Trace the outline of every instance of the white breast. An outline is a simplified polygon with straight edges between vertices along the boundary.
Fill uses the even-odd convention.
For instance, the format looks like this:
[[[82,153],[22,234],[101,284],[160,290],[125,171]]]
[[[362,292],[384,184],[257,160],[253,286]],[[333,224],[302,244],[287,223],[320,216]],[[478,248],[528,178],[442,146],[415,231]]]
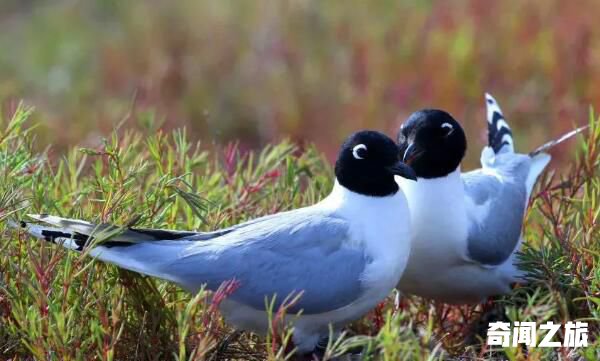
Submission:
[[[334,209],[335,214],[347,219],[351,226],[351,240],[361,243],[355,246],[363,248],[373,261],[363,275],[363,280],[373,286],[388,287],[389,283],[397,282],[407,263],[410,251],[410,218],[407,201],[402,191],[398,191],[395,195],[386,197],[374,197],[361,195],[350,191],[337,183],[329,197],[323,201],[320,205]]]
[[[416,182],[410,182],[400,178],[396,178],[407,197],[410,211],[412,232],[411,241],[411,255],[406,269],[399,284],[400,289],[410,293],[422,293],[424,287],[436,287],[435,282],[427,283],[422,280],[431,280],[436,277],[434,273],[438,270],[443,273],[447,269],[464,262],[466,255],[466,241],[468,233],[468,220],[465,203],[464,187],[460,175],[460,170],[458,169],[446,177],[433,179],[420,179]]]
[[[448,252],[462,256],[466,247],[466,241],[469,223],[466,208],[464,186],[460,177],[460,168],[445,177],[432,179],[420,179],[416,182],[410,182],[401,178],[397,178],[406,196],[410,211],[412,231],[412,250],[427,251],[428,258],[432,257],[439,261],[443,261],[448,258]]]

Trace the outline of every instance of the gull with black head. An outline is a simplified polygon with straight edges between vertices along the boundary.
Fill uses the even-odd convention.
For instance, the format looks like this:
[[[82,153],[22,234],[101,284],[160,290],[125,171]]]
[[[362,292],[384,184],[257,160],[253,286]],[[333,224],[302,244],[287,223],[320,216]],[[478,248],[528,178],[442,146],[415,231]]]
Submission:
[[[97,259],[136,272],[174,282],[195,294],[204,284],[208,290],[216,290],[224,281],[235,280],[239,286],[220,306],[224,318],[237,328],[265,334],[270,325],[265,310],[265,300],[275,297],[275,308],[279,307],[288,295],[302,293],[298,301],[288,310],[289,320],[294,323],[293,340],[300,353],[310,353],[321,338],[329,336],[329,324],[336,331],[369,311],[385,298],[398,282],[408,260],[410,245],[410,221],[406,199],[395,180],[396,176],[414,181],[417,175],[401,161],[396,142],[376,131],[360,131],[349,137],[341,147],[335,167],[336,179],[331,194],[315,205],[262,217],[231,227],[208,233],[128,228],[106,241],[95,244],[88,242],[99,233],[112,227],[105,224],[97,225],[84,221],[45,215],[31,216],[37,220],[54,226],[48,227],[23,222],[19,225],[32,235],[77,251],[90,247],[89,254]]]
[[[543,151],[578,133],[582,128],[576,130],[527,154],[519,154],[514,151],[512,133],[497,103],[491,95],[486,94],[488,129],[488,146],[484,148],[481,157],[482,168],[461,174],[460,164],[467,149],[466,136],[460,124],[449,114],[443,110],[428,109],[415,112],[402,124],[397,139],[401,149],[403,160],[415,170],[419,182],[398,181],[408,200],[412,223],[411,255],[406,269],[398,285],[399,291],[449,303],[462,304],[479,302],[490,296],[509,292],[512,283],[523,280],[523,272],[519,269],[516,254],[521,243],[521,227],[532,190],[538,177],[550,161],[550,156]]]

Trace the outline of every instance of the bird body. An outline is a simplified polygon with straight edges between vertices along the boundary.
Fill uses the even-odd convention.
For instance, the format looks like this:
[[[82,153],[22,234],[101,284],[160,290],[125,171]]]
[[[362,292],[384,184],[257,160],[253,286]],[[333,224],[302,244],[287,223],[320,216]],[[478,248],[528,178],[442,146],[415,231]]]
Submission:
[[[327,270],[311,270],[311,262],[318,262],[323,255],[319,254],[309,257],[303,269],[298,270],[297,275],[302,279],[312,278],[321,285],[320,290],[316,290],[313,295],[322,305],[320,311],[314,313],[303,311],[302,315],[294,320],[294,340],[299,349],[311,350],[320,337],[328,334],[329,323],[336,330],[371,310],[388,295],[399,279],[408,259],[410,248],[410,242],[388,242],[395,239],[408,240],[410,236],[409,215],[394,202],[406,202],[401,191],[392,197],[380,199],[352,194],[337,183],[332,193],[320,203],[314,206],[319,213],[332,214],[343,219],[359,220],[350,227],[348,240],[345,246],[364,257],[361,265],[354,269],[362,269],[356,276],[358,281],[355,291],[347,302],[341,304],[333,302],[340,295],[336,294],[327,298],[326,293],[337,292],[336,282],[327,278]],[[223,302],[222,312],[227,320],[240,328],[262,333],[268,328],[263,308],[250,308],[231,297]],[[400,221],[400,233],[393,225]],[[405,216],[397,217],[392,214],[399,211]],[[340,259],[339,262],[349,262],[351,259]],[[391,254],[393,249],[400,257]],[[291,284],[299,282],[292,280]],[[291,315],[292,320],[297,316]]]
[[[516,252],[520,247],[521,224],[531,190],[526,188],[526,181],[532,167],[533,160],[516,156],[507,160],[508,164],[497,164],[495,168],[484,168],[462,174],[459,168],[445,177],[432,179],[421,179],[413,184],[400,180],[401,186],[407,196],[412,219],[413,241],[410,260],[399,285],[403,292],[455,304],[476,303],[491,295],[509,293],[511,283],[520,281],[522,276],[517,266]],[[548,163],[545,159],[540,158],[539,162]],[[535,171],[544,169],[539,165]],[[436,269],[442,272],[431,272]]]
[[[336,180],[331,194],[315,205],[263,217],[213,232],[183,232],[159,230],[127,229],[104,242],[92,243],[89,254],[97,259],[136,272],[176,283],[194,294],[205,285],[208,290],[217,290],[223,282],[234,280],[240,286],[219,305],[225,320],[238,328],[264,334],[270,330],[266,304],[274,298],[275,311],[283,304],[286,297],[301,294],[297,302],[288,308],[289,319],[294,325],[293,340],[301,353],[311,352],[320,338],[328,336],[330,324],[335,331],[365,314],[385,298],[397,283],[407,262],[410,249],[410,220],[406,199],[394,180],[394,174],[412,177],[409,168],[398,162],[398,150],[394,141],[376,132],[359,132],[349,139],[342,148],[336,167]],[[27,223],[21,224],[30,234],[77,251],[85,250],[96,229],[110,228],[105,225],[97,226],[88,222],[51,216],[32,216],[37,220],[55,226],[48,227]],[[351,172],[359,177],[344,177],[345,172]],[[362,167],[369,172],[355,172]]]
[[[535,182],[550,160],[550,156],[542,152],[524,154],[514,153],[512,134],[495,100],[486,93],[486,103],[488,107],[488,133],[489,145],[482,150],[481,168],[465,173],[461,173],[460,164],[466,149],[466,139],[459,124],[446,112],[434,110],[427,110],[413,114],[402,126],[399,140],[406,150],[405,157],[417,173],[418,182],[407,183],[402,179],[397,179],[407,198],[412,220],[411,252],[407,267],[398,285],[399,291],[448,303],[459,304],[478,303],[488,297],[509,292],[513,282],[523,281],[523,275],[518,266],[517,253],[522,242],[521,233],[522,222]],[[420,161],[424,158],[441,160],[442,164],[433,168],[426,162]]]

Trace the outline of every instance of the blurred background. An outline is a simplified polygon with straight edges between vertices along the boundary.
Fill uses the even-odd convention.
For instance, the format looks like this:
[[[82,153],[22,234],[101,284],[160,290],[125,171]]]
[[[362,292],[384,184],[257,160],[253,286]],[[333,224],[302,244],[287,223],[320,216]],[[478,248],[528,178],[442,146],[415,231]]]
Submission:
[[[313,141],[332,160],[342,139],[358,128],[375,128],[394,135],[401,121],[418,108],[435,107],[449,111],[464,124],[470,141],[469,162],[474,164],[485,141],[485,112],[483,94],[487,90],[497,98],[516,136],[517,148],[525,151],[588,120],[590,105],[600,106],[600,26],[595,26],[600,12],[600,1],[522,0],[489,1],[483,0],[429,1],[321,1],[313,0],[263,1],[258,0],[220,1],[19,0],[0,0],[0,98],[3,114],[10,114],[20,99],[35,107],[41,149],[50,143],[58,153],[73,145],[95,146],[122,120],[126,127],[140,127],[151,117],[168,129],[185,126],[192,138],[218,144],[238,139],[242,148],[249,149],[288,137],[300,143]]]

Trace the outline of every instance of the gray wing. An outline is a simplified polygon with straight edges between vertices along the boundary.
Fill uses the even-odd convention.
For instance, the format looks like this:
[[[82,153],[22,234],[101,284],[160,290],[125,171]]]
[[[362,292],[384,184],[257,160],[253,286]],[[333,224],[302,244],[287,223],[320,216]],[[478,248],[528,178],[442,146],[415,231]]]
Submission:
[[[184,250],[177,259],[165,266],[162,272],[174,275],[187,288],[194,290],[206,283],[208,288],[214,290],[224,281],[236,279],[241,285],[229,298],[260,310],[265,310],[265,299],[276,295],[275,307],[279,307],[287,295],[304,292],[299,301],[290,311],[296,312],[302,309],[305,314],[321,313],[345,306],[357,299],[363,291],[361,276],[369,260],[362,249],[349,247],[349,226],[345,220],[329,215],[318,214],[308,208],[278,214],[261,218],[233,228],[222,236],[193,243]]]
[[[462,174],[466,195],[471,200],[468,204],[469,226],[467,245],[468,256],[473,260],[479,263],[492,266],[501,264],[507,260],[515,250],[520,238],[523,219],[528,200],[526,185],[527,178],[531,164],[531,158],[525,155],[510,153],[498,154],[494,166]]]

